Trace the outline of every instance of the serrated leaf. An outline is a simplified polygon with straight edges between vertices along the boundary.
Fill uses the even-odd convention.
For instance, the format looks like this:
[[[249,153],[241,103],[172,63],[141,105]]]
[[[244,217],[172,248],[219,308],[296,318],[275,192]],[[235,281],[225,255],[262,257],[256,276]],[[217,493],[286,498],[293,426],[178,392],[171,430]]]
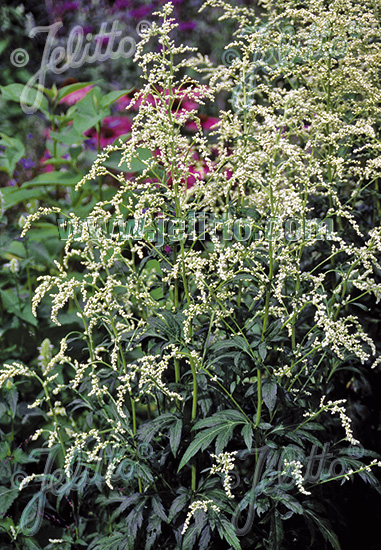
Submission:
[[[187,507],[187,504],[189,500],[189,495],[185,493],[175,498],[175,500],[173,501],[168,514],[168,521],[170,522],[182,511]]]
[[[271,517],[271,523],[270,538],[271,548],[274,550],[280,550],[281,546],[284,536],[283,526],[282,521],[278,512],[275,512]]]
[[[148,524],[147,531],[145,550],[151,550],[157,539],[161,533],[162,529],[160,528],[162,523],[160,518],[155,514],[151,514]]]
[[[182,550],[192,550],[194,547],[196,541],[197,535],[197,530],[195,526],[196,525],[191,525],[187,530],[182,541]]]
[[[270,497],[274,500],[280,501],[283,504],[290,510],[295,513],[299,514],[303,514],[304,513],[304,509],[302,505],[292,496],[290,494],[279,491],[278,490],[277,494],[274,494]]]
[[[314,522],[317,526],[326,541],[329,541],[334,550],[342,550],[338,539],[336,535],[332,530],[326,519],[319,516],[310,510],[305,508],[304,513],[308,516],[312,518]]]
[[[211,351],[216,354],[227,349],[232,348],[243,351],[248,351],[248,345],[245,339],[240,336],[235,336],[227,340],[218,341],[211,347]]]
[[[179,472],[199,450],[204,451],[217,437],[221,435],[221,437],[218,441],[218,451],[216,447],[216,452],[220,452],[223,448],[222,445],[226,445],[229,440],[232,436],[234,428],[241,424],[246,424],[247,420],[241,413],[235,410],[228,410],[221,413],[216,413],[209,418],[198,421],[192,430],[204,429],[198,433],[184,454],[177,471]],[[229,435],[228,440],[225,436],[227,432]]]
[[[19,494],[19,490],[17,488],[11,489],[10,488],[6,486],[0,485],[0,509],[2,513],[2,514],[6,514],[9,509],[17,498]]]
[[[235,530],[231,522],[227,521],[226,518],[222,517],[217,525],[218,530],[221,537],[225,539],[235,550],[241,550],[241,546],[238,538],[235,532]]]
[[[142,425],[139,429],[139,438],[145,443],[150,443],[151,441],[160,430],[173,423],[178,418],[172,413],[164,413],[158,417]]]
[[[277,389],[277,385],[275,382],[271,381],[265,381],[262,387],[262,394],[263,400],[269,410],[269,411],[271,415],[276,405]]]
[[[205,526],[201,534],[199,541],[199,550],[206,550],[208,549],[210,545],[211,535],[211,531],[209,525]]]
[[[250,452],[252,447],[253,433],[252,425],[248,424],[247,425],[243,427],[241,432],[244,438],[245,443],[249,452]]]
[[[158,517],[163,521],[167,523],[168,523],[168,518],[166,514],[165,513],[164,507],[158,495],[155,495],[151,498],[153,510]]]
[[[181,441],[182,427],[183,423],[181,419],[177,419],[175,423],[172,424],[169,430],[170,444],[171,450],[174,457],[175,457]]]

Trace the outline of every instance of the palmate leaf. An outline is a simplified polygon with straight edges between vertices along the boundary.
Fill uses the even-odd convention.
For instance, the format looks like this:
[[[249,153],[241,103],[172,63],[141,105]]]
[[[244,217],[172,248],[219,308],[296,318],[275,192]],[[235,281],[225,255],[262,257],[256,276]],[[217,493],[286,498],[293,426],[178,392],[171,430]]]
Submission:
[[[173,423],[177,422],[178,417],[172,413],[164,413],[156,418],[142,425],[139,430],[139,438],[145,443],[150,443],[157,433]]]
[[[218,341],[211,347],[211,351],[216,355],[221,355],[221,351],[224,355],[227,349],[236,349],[242,351],[248,351],[248,345],[245,339],[240,336],[235,336],[226,340]]]
[[[182,494],[175,498],[175,500],[173,501],[169,511],[168,517],[168,521],[171,522],[179,513],[187,508],[188,503],[190,499],[190,495],[186,492],[183,492]]]
[[[155,547],[156,540],[160,535],[162,531],[161,526],[162,522],[160,518],[154,513],[152,513],[149,519],[147,530],[146,541],[145,546],[145,550],[150,550]]]
[[[241,545],[237,536],[234,528],[231,522],[226,519],[225,517],[221,517],[217,524],[217,528],[219,532],[221,538],[225,539],[235,550],[241,550]]]
[[[104,537],[98,538],[96,542],[91,544],[88,548],[91,550],[134,550],[134,541],[128,532],[117,532],[112,535],[108,537]]]
[[[216,413],[209,418],[201,420],[195,424],[191,431],[202,430],[196,436],[189,446],[182,458],[178,469],[178,473],[199,450],[205,451],[212,442],[216,440],[215,450],[216,454],[221,453],[233,435],[234,428],[239,425],[247,424],[247,420],[243,414],[235,410],[230,409],[225,411]]]
[[[321,517],[317,514],[306,508],[304,510],[304,514],[308,517],[312,519],[314,523],[322,534],[325,540],[330,543],[330,544],[334,550],[342,550],[338,539],[336,535],[332,530],[327,520]]]
[[[170,442],[170,446],[173,456],[176,456],[179,446],[180,446],[183,422],[176,414],[170,413],[165,413],[141,426],[139,433],[140,439],[145,443],[150,443],[155,436],[160,432],[168,431],[168,435]]]
[[[168,523],[168,518],[165,512],[164,507],[160,498],[158,495],[155,495],[151,498],[153,513],[163,521],[167,523]]]
[[[303,506],[298,502],[298,500],[291,495],[278,489],[272,493],[270,498],[275,501],[279,501],[288,508],[291,512],[298,514],[303,514],[304,510]]]
[[[185,316],[181,313],[175,314],[166,310],[157,310],[157,316],[149,318],[147,322],[149,327],[148,331],[143,334],[140,341],[148,337],[160,338],[161,339],[180,343],[183,335],[183,323]]]

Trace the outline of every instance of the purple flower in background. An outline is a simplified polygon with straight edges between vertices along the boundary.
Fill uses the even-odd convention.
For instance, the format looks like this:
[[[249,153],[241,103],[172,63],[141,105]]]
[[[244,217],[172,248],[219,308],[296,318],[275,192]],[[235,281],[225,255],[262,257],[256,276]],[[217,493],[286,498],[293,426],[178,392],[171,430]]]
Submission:
[[[56,7],[56,13],[62,16],[68,12],[74,11],[78,9],[79,7],[79,3],[77,2],[64,2],[64,3]]]
[[[25,170],[32,168],[36,165],[35,164],[30,158],[24,159],[26,158],[21,158],[19,162]]]
[[[195,29],[197,25],[196,22],[192,21],[187,21],[189,22],[183,22],[179,23],[179,30],[184,32],[191,31]]]
[[[174,5],[178,5],[182,4],[185,0],[172,0],[172,2]],[[164,4],[167,3],[167,0],[160,0],[159,2],[160,4]]]
[[[124,9],[131,6],[131,0],[117,0],[114,5],[112,9],[112,11],[114,11]]]
[[[103,35],[97,35],[95,38],[96,42],[100,42],[102,46],[108,44],[110,39],[109,40],[109,36]]]
[[[170,254],[172,251],[171,247],[167,245],[166,245],[164,249],[167,254]]]
[[[8,183],[8,185],[12,187],[16,186],[17,183],[16,179],[10,179]]]
[[[30,139],[28,140],[33,139],[33,134],[31,133],[30,132],[27,136],[27,138]]]
[[[154,5],[150,4],[152,5],[145,6],[132,10],[129,12],[129,16],[133,17],[138,19],[143,18],[151,14],[154,8]]]
[[[86,139],[84,142],[87,147],[91,150],[96,150],[96,145],[94,140],[92,139]]]

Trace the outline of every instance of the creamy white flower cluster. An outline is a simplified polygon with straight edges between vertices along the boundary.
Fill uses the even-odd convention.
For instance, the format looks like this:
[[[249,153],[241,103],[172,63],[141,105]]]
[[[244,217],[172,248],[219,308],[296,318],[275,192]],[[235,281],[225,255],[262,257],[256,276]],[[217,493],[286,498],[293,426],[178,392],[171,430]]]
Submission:
[[[15,376],[19,376],[34,377],[34,372],[30,369],[24,365],[18,362],[14,362],[10,365],[8,364],[4,364],[4,367],[0,369],[0,387],[2,387],[5,382]]]
[[[210,508],[216,513],[220,512],[219,507],[212,502],[214,501],[210,500],[202,500],[194,501],[191,505],[184,524],[181,534],[184,535],[189,526],[192,517],[196,511],[200,509],[206,513]]]
[[[209,455],[215,459],[217,463],[212,466],[210,473],[213,474],[219,472],[223,474],[224,478],[223,482],[224,488],[226,493],[229,498],[235,498],[231,492],[231,476],[229,475],[230,471],[234,469],[234,461],[237,450],[232,452],[224,452],[217,455],[213,454]]]
[[[284,463],[285,469],[282,473],[282,475],[289,474],[295,480],[297,488],[301,493],[307,495],[312,494],[304,488],[303,483],[304,479],[302,473],[302,469],[303,467],[301,462],[296,460],[289,461],[285,458]]]
[[[345,408],[342,404],[346,403],[346,399],[334,401],[329,400],[325,403],[326,396],[323,396],[321,399],[319,407],[321,407],[319,411],[315,413],[311,412],[305,412],[304,416],[308,418],[310,417],[314,417],[318,414],[323,411],[330,411],[332,415],[338,413],[340,417],[341,422],[346,434],[345,439],[353,445],[358,445],[359,441],[354,438],[353,433],[351,427],[351,419],[347,416]]]
[[[178,355],[178,351],[175,345],[168,346],[171,350],[162,356],[158,355],[145,355],[137,359],[136,362],[126,365],[126,372],[118,377],[120,384],[117,390],[118,397],[116,402],[119,414],[122,418],[126,418],[123,408],[124,400],[127,393],[134,395],[134,399],[138,401],[143,395],[155,395],[155,390],[158,390],[171,399],[183,400],[183,396],[169,389],[163,380],[163,374],[168,368],[172,359]],[[137,380],[137,387],[133,390],[132,383]]]
[[[39,355],[37,359],[38,365],[42,370],[44,375],[48,370],[48,366],[52,358],[52,351],[54,347],[51,343],[50,338],[45,338],[42,343],[40,347],[38,347]]]

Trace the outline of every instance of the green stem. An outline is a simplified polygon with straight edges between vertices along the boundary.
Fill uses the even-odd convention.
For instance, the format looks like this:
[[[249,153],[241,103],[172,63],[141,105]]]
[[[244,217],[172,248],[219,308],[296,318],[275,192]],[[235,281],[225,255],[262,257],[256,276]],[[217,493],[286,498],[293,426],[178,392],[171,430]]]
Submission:
[[[257,370],[257,380],[258,384],[257,395],[257,412],[256,417],[255,428],[258,426],[261,421],[262,400],[262,380],[261,371],[259,367]]]
[[[101,152],[101,140],[100,142],[101,136],[101,129],[100,122],[98,122],[96,127],[97,135],[97,146],[98,156]],[[100,174],[98,177],[99,201],[103,200],[102,188],[103,178]]]
[[[192,357],[190,357],[190,362],[192,371],[193,381],[193,385],[192,408],[192,424],[195,420],[197,415],[197,398],[198,392],[197,379],[197,375],[195,365]],[[191,475],[192,473],[191,481],[191,485],[192,491],[196,491],[196,468],[195,464],[191,464]]]
[[[135,452],[137,453],[136,435],[137,431],[136,417],[136,413],[135,402],[131,395],[130,396],[130,401],[132,413],[133,426],[134,442]],[[142,493],[142,485],[140,477],[138,475],[138,483],[139,493]]]

